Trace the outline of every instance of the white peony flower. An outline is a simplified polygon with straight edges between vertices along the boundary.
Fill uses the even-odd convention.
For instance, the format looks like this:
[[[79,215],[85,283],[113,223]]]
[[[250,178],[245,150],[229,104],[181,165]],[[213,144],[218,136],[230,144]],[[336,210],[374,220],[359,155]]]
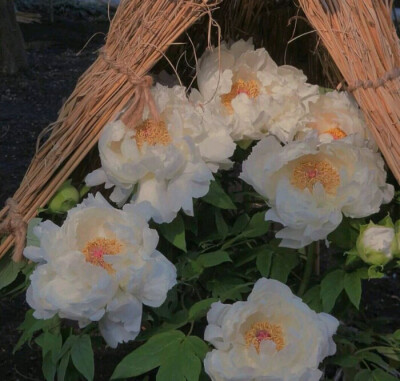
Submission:
[[[318,94],[318,87],[307,84],[305,75],[299,70],[290,66],[277,66],[264,48],[255,50],[251,40],[246,41],[240,40],[228,47],[226,43],[221,43],[220,49],[215,48],[206,52],[199,61],[197,69],[197,80],[200,93],[192,91],[192,98],[199,102],[203,102],[205,107],[213,116],[218,117],[230,132],[235,141],[245,139],[260,139],[268,133],[274,134],[283,142],[292,140],[299,120],[303,117],[307,110],[307,104],[310,97]]]
[[[184,87],[175,86],[171,89],[157,84],[151,91],[160,114],[160,122],[150,119],[148,109],[144,110],[143,121],[137,126],[126,126],[121,120],[106,125],[99,142],[99,149],[102,167],[87,176],[86,183],[90,186],[106,183],[106,188],[115,187],[111,197],[112,202],[123,203],[128,199],[137,184],[137,189],[133,202],[149,201],[153,208],[152,217],[158,223],[171,222],[181,208],[189,215],[193,215],[193,198],[203,197],[208,191],[210,182],[213,178],[212,172],[221,167],[226,168],[232,164],[228,159],[233,153],[235,146],[227,131],[204,122],[202,110],[187,101]]]
[[[334,140],[344,139],[346,141],[348,136],[352,136],[351,143],[361,146],[367,146],[376,150],[377,147],[367,126],[362,112],[352,96],[346,92],[341,92],[334,91],[315,97],[309,103],[309,113],[306,114],[299,123],[299,131],[298,138],[303,138],[306,133],[310,131],[317,131],[319,139],[322,143],[328,143]]]
[[[325,313],[316,313],[303,303],[301,299],[293,295],[289,287],[275,280],[263,278],[255,283],[253,290],[245,302],[237,302],[231,305],[223,304],[219,302],[213,303],[207,316],[208,322],[205,333],[205,340],[209,341],[216,349],[208,353],[204,361],[205,370],[213,381],[315,381],[321,378],[322,373],[318,368],[321,361],[326,357],[332,355],[336,352],[336,346],[332,338],[336,331],[339,323],[334,317]]]
[[[142,314],[142,304],[157,307],[163,303],[169,290],[176,282],[176,268],[156,248],[158,241],[158,235],[156,231],[149,228],[147,221],[149,217],[145,213],[147,209],[145,204],[126,205],[122,211],[111,207],[99,193],[95,197],[91,195],[79,205],[68,212],[68,216],[61,227],[49,221],[42,222],[33,231],[40,241],[40,247],[25,247],[24,256],[39,264],[30,277],[31,283],[27,291],[27,302],[35,310],[34,317],[41,319],[47,319],[57,314],[62,318],[77,320],[81,328],[93,321],[98,321],[101,332],[110,347],[116,347],[118,343],[134,339],[139,332]]]
[[[394,192],[393,186],[386,183],[386,174],[381,156],[367,148],[355,146],[339,140],[326,144],[319,144],[317,136],[312,136],[305,140],[292,142],[283,147],[274,137],[270,136],[260,141],[254,148],[250,156],[244,163],[241,178],[254,187],[257,192],[266,198],[271,207],[266,214],[266,219],[278,222],[285,226],[275,237],[282,238],[281,246],[296,248],[304,247],[313,241],[324,239],[341,223],[342,214],[354,218],[365,217],[378,212],[382,203],[387,203],[392,199]]]
[[[400,257],[400,249],[398,239],[400,234],[399,227],[394,225],[390,217],[389,216],[375,225],[372,221],[367,225],[362,225],[360,228],[360,234],[357,240],[356,246],[356,250],[361,259],[368,264],[379,266],[383,266],[389,262],[394,257]]]

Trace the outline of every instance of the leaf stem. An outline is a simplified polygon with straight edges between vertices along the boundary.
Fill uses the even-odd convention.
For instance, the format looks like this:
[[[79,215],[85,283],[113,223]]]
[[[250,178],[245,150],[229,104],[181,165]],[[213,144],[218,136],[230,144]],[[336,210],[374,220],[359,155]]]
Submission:
[[[194,326],[194,321],[192,321],[188,332],[186,336],[190,336],[193,330]]]
[[[313,243],[309,245],[306,249],[307,255],[306,263],[302,279],[299,288],[298,292],[298,296],[302,297],[308,287],[311,277],[313,271],[314,265],[316,258],[317,252],[316,248],[316,244],[318,244],[318,242],[313,242]]]
[[[355,352],[354,355],[358,355],[359,354],[367,351],[378,350],[385,350],[399,351],[400,353],[400,349],[397,348],[392,346],[373,346],[371,347],[363,348]]]

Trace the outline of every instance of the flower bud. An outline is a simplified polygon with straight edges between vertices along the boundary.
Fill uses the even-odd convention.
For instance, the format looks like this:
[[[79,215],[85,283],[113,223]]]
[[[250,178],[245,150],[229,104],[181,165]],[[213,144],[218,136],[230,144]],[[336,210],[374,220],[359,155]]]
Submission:
[[[63,184],[50,201],[48,206],[48,210],[50,213],[59,214],[65,213],[72,208],[79,202],[80,196],[78,190],[67,181],[67,182]]]
[[[357,240],[356,246],[358,254],[363,261],[369,264],[379,266],[383,266],[389,262],[394,256],[398,256],[400,252],[399,249],[399,244],[394,225],[389,216],[377,224],[371,222],[367,225],[360,226],[360,234]]]

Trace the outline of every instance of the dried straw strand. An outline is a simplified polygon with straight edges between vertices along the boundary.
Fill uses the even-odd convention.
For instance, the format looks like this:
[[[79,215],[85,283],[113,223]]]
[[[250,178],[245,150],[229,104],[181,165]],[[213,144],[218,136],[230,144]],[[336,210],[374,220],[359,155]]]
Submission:
[[[392,2],[387,0],[323,0],[299,0],[304,12],[319,34],[322,40],[348,84],[365,115],[370,129],[396,179],[400,183],[400,78],[398,74],[400,66],[400,47],[395,28],[390,17]]]
[[[136,87],[130,82],[130,76],[115,69],[100,55],[90,68],[80,78],[75,89],[60,111],[59,118],[46,132],[50,132],[50,137],[37,151],[19,188],[12,198],[26,223],[37,214],[37,210],[45,205],[62,183],[66,180],[97,142],[101,131],[105,124],[117,116],[135,95]],[[111,23],[106,43],[103,52],[119,66],[129,68],[129,73],[134,73],[138,79],[142,78],[161,57],[170,45],[193,23],[212,8],[219,1],[195,0],[123,0],[120,5]],[[0,246],[0,259],[14,244],[14,235],[10,234]],[[0,212],[0,221],[6,221],[10,209],[7,204]],[[14,252],[13,259],[17,261],[22,258],[21,242]]]

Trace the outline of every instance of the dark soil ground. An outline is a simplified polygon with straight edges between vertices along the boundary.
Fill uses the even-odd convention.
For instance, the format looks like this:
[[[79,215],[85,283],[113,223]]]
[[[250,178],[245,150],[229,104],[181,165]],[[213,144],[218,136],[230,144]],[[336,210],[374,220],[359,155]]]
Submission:
[[[65,19],[56,21],[53,25],[47,23],[31,25],[21,25],[26,44],[30,71],[14,76],[0,76],[0,207],[4,204],[6,198],[12,195],[20,183],[34,153],[37,138],[42,129],[57,118],[57,114],[63,102],[73,90],[78,79],[96,58],[98,50],[104,42],[104,34],[97,35],[81,54],[77,54],[93,34],[107,31],[109,25],[105,22],[70,21]],[[18,326],[22,323],[27,307],[24,294],[13,299],[5,298],[0,300],[0,381],[44,380],[41,369],[41,352],[34,343],[30,349],[27,345],[13,356],[12,351],[19,337]],[[115,366],[127,352],[123,346],[117,350],[106,350],[96,354],[96,381],[108,380]]]
[[[43,128],[56,119],[57,113],[66,97],[71,93],[78,78],[95,59],[97,50],[102,44],[105,36],[97,35],[81,54],[76,54],[94,33],[107,31],[107,22],[96,22],[60,20],[52,25],[48,24],[28,25],[22,26],[24,37],[26,41],[30,70],[17,76],[0,77],[0,207],[5,201],[16,190],[25,172],[34,153],[37,136]],[[23,320],[27,307],[24,301],[24,294],[14,299],[0,299],[0,381],[43,380],[41,369],[41,353],[35,345],[30,348],[26,346],[13,355],[12,350],[19,337],[17,328]],[[364,310],[370,318],[387,318],[391,320],[390,328],[399,328],[399,320],[394,321],[400,310],[399,280],[394,273],[390,278],[366,282],[363,297]],[[115,366],[127,352],[127,346],[121,346],[116,350],[105,350],[96,354],[96,381],[108,380]]]

